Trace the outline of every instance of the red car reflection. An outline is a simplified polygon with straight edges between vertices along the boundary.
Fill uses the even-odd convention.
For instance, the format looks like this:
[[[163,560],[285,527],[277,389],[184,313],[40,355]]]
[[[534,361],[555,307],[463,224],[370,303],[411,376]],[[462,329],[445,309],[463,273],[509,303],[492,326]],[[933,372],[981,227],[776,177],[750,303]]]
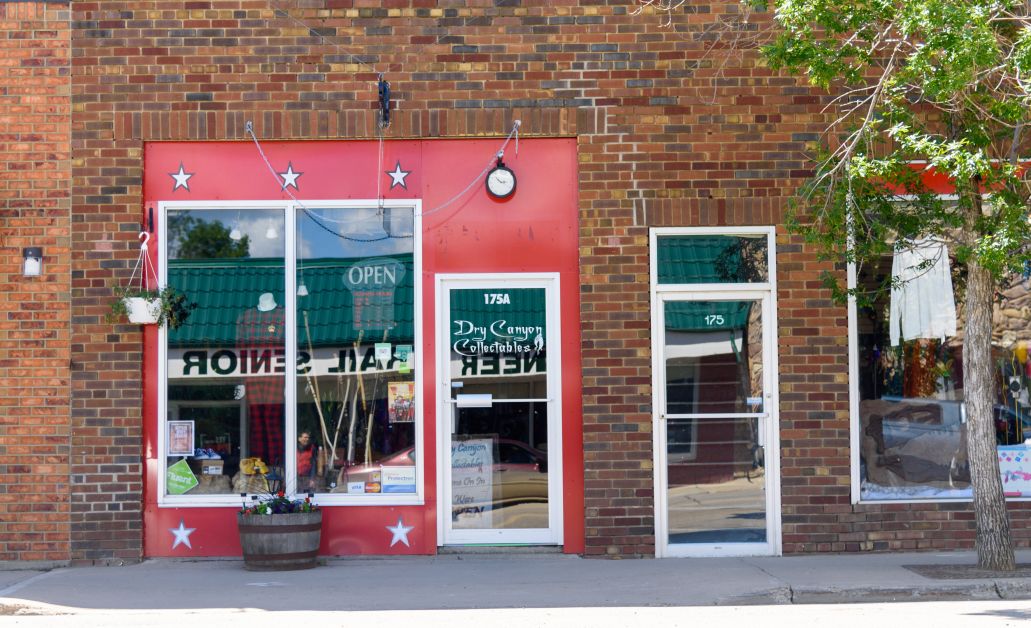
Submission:
[[[495,453],[497,460],[492,466],[493,501],[496,506],[524,502],[548,502],[547,477],[547,453],[516,440],[508,439],[498,439]],[[383,467],[413,466],[415,462],[415,447],[409,447],[369,464],[359,464],[341,468],[338,477],[336,492],[347,492],[349,483],[363,482],[365,492],[379,492],[378,484],[381,480]]]

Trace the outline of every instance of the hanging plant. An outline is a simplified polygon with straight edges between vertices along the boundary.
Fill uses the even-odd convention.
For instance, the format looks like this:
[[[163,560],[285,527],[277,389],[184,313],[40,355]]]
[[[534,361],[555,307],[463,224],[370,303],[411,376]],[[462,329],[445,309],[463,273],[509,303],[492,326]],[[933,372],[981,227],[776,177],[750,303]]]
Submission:
[[[197,304],[189,301],[185,294],[170,285],[159,290],[151,287],[152,278],[157,277],[148,254],[149,233],[141,232],[139,237],[143,238],[140,248],[140,254],[127,286],[119,286],[114,289],[115,300],[111,304],[111,310],[108,316],[109,321],[127,319],[130,323],[166,325],[171,329],[177,329],[184,323]],[[135,282],[139,273],[139,283]]]

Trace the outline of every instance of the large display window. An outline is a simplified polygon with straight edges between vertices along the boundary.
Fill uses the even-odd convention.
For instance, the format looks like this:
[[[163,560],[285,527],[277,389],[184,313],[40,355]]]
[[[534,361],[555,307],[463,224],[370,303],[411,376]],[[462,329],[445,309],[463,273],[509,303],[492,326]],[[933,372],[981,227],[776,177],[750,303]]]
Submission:
[[[320,503],[418,503],[422,493],[420,464],[422,416],[418,379],[418,204],[345,203],[211,204],[202,206],[167,203],[162,208],[160,265],[164,281],[182,291],[197,306],[181,328],[162,331],[161,422],[158,431],[163,465],[161,502],[239,503],[241,496],[283,490],[291,494],[320,493]]]
[[[851,341],[857,376],[853,378],[853,395],[858,396],[854,425],[858,455],[859,499],[866,501],[971,499],[972,493],[966,445],[967,428],[964,407],[963,354],[964,314],[957,304],[964,283],[945,244],[930,238],[896,243],[894,254],[854,271],[860,301],[850,305],[854,319]],[[1031,288],[1026,277],[1014,276],[1000,286],[993,317],[992,358],[994,366],[994,416],[997,447],[1005,494],[1011,498],[1031,497],[1031,446],[1031,400],[1028,395],[1031,373],[1028,349],[1031,344]]]

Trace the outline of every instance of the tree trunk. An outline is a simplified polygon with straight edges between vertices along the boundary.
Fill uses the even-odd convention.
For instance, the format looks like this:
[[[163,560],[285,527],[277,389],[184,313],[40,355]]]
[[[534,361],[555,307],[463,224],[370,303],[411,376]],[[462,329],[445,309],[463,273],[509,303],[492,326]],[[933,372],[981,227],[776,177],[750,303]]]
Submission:
[[[973,502],[976,524],[976,545],[979,568],[1002,571],[1015,570],[1015,560],[1010,533],[1009,519],[999,469],[993,413],[994,389],[994,369],[991,357],[992,310],[995,282],[990,272],[973,260],[967,263],[966,314],[966,326],[963,351],[964,395],[967,420],[967,445],[973,489]]]

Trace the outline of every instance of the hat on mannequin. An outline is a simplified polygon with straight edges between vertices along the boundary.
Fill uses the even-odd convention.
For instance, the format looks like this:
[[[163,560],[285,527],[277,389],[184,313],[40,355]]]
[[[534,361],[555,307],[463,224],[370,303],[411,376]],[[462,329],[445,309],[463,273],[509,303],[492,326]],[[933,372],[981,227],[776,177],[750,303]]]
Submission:
[[[264,312],[270,311],[276,308],[277,306],[273,293],[264,293],[260,295],[257,307],[258,310]]]

